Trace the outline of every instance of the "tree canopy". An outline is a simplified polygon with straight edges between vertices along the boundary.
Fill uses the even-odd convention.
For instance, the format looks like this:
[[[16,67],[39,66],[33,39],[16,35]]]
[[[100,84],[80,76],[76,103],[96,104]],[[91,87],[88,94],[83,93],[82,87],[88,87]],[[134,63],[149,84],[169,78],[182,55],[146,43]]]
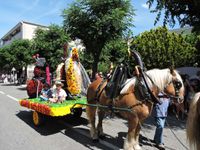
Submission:
[[[21,40],[16,40],[11,43],[10,45],[0,48],[0,67],[6,67],[6,69],[12,69],[10,68],[15,67],[17,69],[22,69],[22,67],[27,66],[32,60],[32,54],[34,53],[31,47],[31,42],[28,40],[23,40],[19,39]]]
[[[69,38],[69,36],[65,33],[63,29],[57,25],[51,25],[48,30],[40,29],[37,30],[35,36],[34,40],[33,38],[33,43],[34,43],[33,47],[36,53],[37,53],[41,56],[39,57],[45,57],[47,62],[50,66],[52,70],[55,70],[57,66],[61,61],[61,57],[63,57],[63,48],[64,44],[68,42]]]
[[[137,50],[141,53],[143,61],[144,61],[147,68],[147,69],[156,68],[166,68],[172,66],[178,67],[185,66],[190,66],[194,64],[197,59],[196,58],[196,48],[191,45],[190,43],[186,42],[185,38],[182,35],[171,32],[168,31],[166,27],[160,27],[156,29],[153,29],[147,32],[147,31],[141,34],[133,41],[132,46],[135,46]]]
[[[195,27],[195,30],[200,32],[200,1],[198,0],[173,0],[169,1],[163,0],[147,0],[147,4],[149,4],[149,7],[152,8],[152,12],[156,12],[157,13],[157,17],[155,23],[159,20],[162,13],[163,11],[164,13],[164,22],[163,20],[164,25],[168,23],[173,26],[175,24],[175,20],[176,18],[179,22],[181,26],[189,25]],[[155,8],[152,7],[156,6],[155,7]]]
[[[64,29],[69,33],[72,38],[78,38],[82,39],[86,47],[87,53],[92,55],[95,59],[92,66],[93,74],[97,71],[98,62],[99,62],[102,50],[106,43],[113,39],[127,35],[130,31],[129,29],[132,25],[133,18],[134,12],[131,5],[130,0],[95,0],[97,1],[91,0],[80,0],[75,2],[67,9],[63,10],[64,25]]]

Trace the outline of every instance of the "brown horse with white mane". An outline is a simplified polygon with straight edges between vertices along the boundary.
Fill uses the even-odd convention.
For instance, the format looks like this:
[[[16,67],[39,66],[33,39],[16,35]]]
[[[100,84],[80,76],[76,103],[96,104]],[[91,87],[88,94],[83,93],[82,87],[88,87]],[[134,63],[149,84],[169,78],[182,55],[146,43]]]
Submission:
[[[200,92],[199,92],[195,94],[193,99],[190,105],[190,107],[187,121],[186,128],[187,138],[188,138],[191,149],[198,150],[200,150]]]
[[[88,89],[87,93],[87,97],[88,105],[86,109],[87,114],[89,121],[91,125],[90,133],[93,140],[98,140],[98,138],[104,135],[103,131],[102,122],[104,117],[105,111],[114,108],[123,109],[127,109],[127,111],[118,111],[117,113],[128,121],[128,131],[127,136],[124,142],[124,146],[123,146],[125,150],[141,150],[138,139],[139,139],[139,134],[142,122],[150,115],[153,105],[154,101],[151,99],[143,99],[138,92],[138,87],[137,85],[138,81],[138,77],[135,76],[127,80],[123,88],[120,93],[116,98],[112,99],[108,98],[107,94],[105,90],[105,86],[107,85],[107,82],[102,82],[102,79],[98,79],[91,83]],[[155,97],[157,97],[159,92],[163,92],[166,95],[170,97],[174,100],[182,100],[184,96],[184,90],[183,84],[182,80],[179,74],[175,70],[171,69],[154,69],[147,71],[144,75],[145,80],[146,78],[146,83],[149,88]],[[92,107],[96,105],[99,106],[98,113],[99,121],[96,128],[95,123],[95,116],[97,107]],[[108,109],[101,108],[101,106],[107,107]]]

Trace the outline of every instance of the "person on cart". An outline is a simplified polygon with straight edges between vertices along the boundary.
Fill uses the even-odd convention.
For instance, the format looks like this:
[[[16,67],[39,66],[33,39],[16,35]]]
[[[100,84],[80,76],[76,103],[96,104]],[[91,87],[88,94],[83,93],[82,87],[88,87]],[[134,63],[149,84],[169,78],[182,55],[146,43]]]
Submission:
[[[47,83],[46,82],[43,86],[43,88],[41,92],[40,99],[46,101],[50,100],[48,99],[51,98],[52,98],[52,90],[50,89],[50,85]]]
[[[52,91],[52,98],[49,98],[49,101],[55,103],[61,103],[66,100],[67,95],[64,89],[62,89],[63,85],[63,83],[61,81],[57,81],[55,82],[56,88],[55,87]]]

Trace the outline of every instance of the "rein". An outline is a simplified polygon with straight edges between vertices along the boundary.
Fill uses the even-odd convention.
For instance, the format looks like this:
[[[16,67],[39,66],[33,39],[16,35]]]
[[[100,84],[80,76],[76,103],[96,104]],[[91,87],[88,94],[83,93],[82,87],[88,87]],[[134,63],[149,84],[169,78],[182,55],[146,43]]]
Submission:
[[[140,68],[142,76],[142,77],[150,94],[152,98],[153,102],[154,102],[158,103],[157,102],[161,104],[160,100],[157,98],[165,98],[176,99],[176,100],[179,104],[183,102],[179,96],[176,96],[170,95],[164,92],[164,90],[160,90],[160,89],[153,81],[149,75],[145,72],[143,72]],[[145,76],[147,76],[150,81],[151,81],[152,85],[156,86],[157,89],[162,93],[164,94],[161,96],[155,96],[150,89],[147,83]],[[172,85],[173,83],[174,85],[173,80],[166,84],[164,89],[169,85],[172,83]],[[179,90],[181,87],[179,84],[178,86]],[[176,89],[174,86],[175,90],[176,90]]]

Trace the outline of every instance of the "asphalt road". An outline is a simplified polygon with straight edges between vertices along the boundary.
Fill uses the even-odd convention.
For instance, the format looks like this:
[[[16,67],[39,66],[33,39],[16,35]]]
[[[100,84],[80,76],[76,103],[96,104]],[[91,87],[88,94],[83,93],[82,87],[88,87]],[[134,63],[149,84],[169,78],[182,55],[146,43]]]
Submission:
[[[18,100],[22,98],[27,97],[26,91],[23,87],[19,86],[0,84],[0,150],[64,150],[68,149],[73,150],[93,150],[102,149],[107,150],[112,149],[117,150],[123,148],[123,142],[126,136],[127,128],[126,121],[115,117],[113,118],[106,118],[104,121],[104,130],[106,137],[98,143],[93,143],[90,138],[89,131],[89,127],[86,116],[84,112],[81,118],[76,120],[69,116],[65,117],[48,118],[44,126],[39,127],[35,127],[32,122],[32,111],[23,107],[19,106]],[[180,121],[176,120],[173,116],[168,116],[168,122],[169,126],[166,125],[164,132],[164,138],[166,149],[171,150],[184,150],[188,148],[188,144],[186,140],[185,127],[185,121]],[[156,148],[151,141],[153,137],[155,129],[153,122],[153,118],[149,117],[146,121],[142,127],[142,131],[140,137],[140,143],[143,149],[144,150],[156,150]]]

